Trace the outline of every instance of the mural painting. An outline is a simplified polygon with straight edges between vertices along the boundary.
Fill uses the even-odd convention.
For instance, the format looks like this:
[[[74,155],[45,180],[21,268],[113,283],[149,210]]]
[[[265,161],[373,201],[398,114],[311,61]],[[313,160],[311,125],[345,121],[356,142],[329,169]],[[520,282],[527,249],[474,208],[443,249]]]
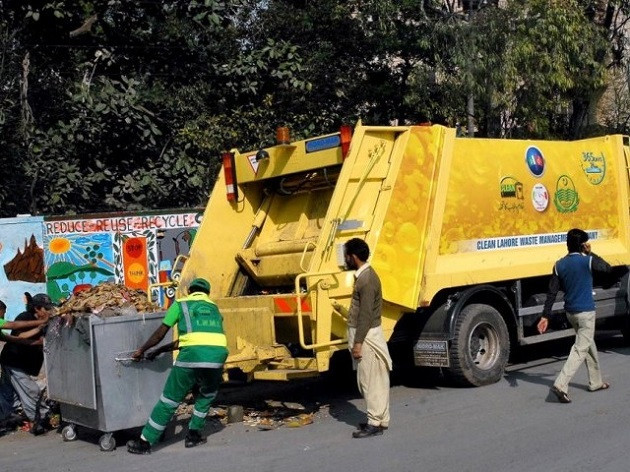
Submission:
[[[6,319],[12,320],[25,309],[24,293],[29,291],[32,295],[46,291],[42,229],[43,217],[34,217],[30,216],[0,219],[0,264],[2,268],[0,272],[0,298],[7,306]]]
[[[190,227],[188,228],[180,228],[161,230],[157,230],[158,258],[159,263],[158,278],[159,282],[164,282],[169,281],[173,270],[181,270],[181,267],[175,267],[175,262],[178,255],[188,255],[197,231],[197,227]],[[168,308],[173,300],[175,293],[173,289],[160,289],[156,295],[158,303],[164,308]]]
[[[56,301],[62,300],[78,292],[107,281],[124,284],[130,288],[147,291],[151,284],[168,280],[178,254],[187,255],[201,218],[201,211],[177,213],[158,213],[135,215],[92,215],[72,219],[46,218],[44,222],[44,250],[46,254],[46,270],[48,293]],[[152,294],[154,301],[166,307],[172,300],[175,292],[156,288]]]
[[[48,234],[44,235],[45,258],[46,262],[47,292],[55,302],[64,299],[71,295],[87,289],[106,281],[114,281],[114,259],[111,236],[107,233],[89,233],[81,234],[71,233],[69,234]]]

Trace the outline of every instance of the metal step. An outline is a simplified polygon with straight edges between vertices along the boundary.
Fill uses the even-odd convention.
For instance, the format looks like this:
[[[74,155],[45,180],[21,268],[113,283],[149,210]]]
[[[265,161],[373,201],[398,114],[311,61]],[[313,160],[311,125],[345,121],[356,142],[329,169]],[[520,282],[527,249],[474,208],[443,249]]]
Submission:
[[[528,345],[546,341],[575,336],[575,330],[571,328],[562,330],[549,332],[541,335],[534,335],[526,337],[520,340],[520,345]]]
[[[267,370],[254,372],[254,379],[259,380],[287,381],[292,379],[307,378],[319,376],[319,371],[315,369],[271,369]]]

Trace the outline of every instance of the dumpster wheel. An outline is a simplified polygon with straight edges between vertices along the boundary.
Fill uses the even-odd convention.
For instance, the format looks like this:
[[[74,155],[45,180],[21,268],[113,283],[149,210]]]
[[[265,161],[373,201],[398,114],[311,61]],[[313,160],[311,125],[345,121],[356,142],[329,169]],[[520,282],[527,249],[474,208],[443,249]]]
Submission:
[[[113,438],[113,433],[107,433],[100,436],[99,441],[99,446],[102,451],[108,452],[113,451],[116,447],[116,442],[114,436]]]
[[[62,437],[63,441],[69,442],[77,439],[77,435],[75,426],[71,424],[64,426],[61,432]]]

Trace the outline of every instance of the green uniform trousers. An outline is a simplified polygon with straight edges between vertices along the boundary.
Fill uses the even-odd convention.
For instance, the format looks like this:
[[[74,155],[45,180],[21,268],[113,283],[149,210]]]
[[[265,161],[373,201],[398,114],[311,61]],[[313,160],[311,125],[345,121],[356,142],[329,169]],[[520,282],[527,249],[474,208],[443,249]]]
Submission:
[[[189,368],[173,366],[165,385],[162,395],[153,410],[147,423],[143,429],[142,435],[149,443],[153,444],[157,442],[179,405],[195,385],[199,385],[199,392],[196,398],[191,418],[189,424],[189,430],[199,430],[203,429],[208,412],[215,397],[222,378],[223,369],[205,368]]]

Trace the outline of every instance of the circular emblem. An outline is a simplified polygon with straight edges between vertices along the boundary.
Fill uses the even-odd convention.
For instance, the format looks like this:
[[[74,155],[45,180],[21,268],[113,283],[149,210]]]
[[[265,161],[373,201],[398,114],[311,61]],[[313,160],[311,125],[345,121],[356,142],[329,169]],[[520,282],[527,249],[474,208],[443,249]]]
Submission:
[[[525,159],[528,167],[531,173],[536,177],[540,177],[543,175],[545,167],[545,162],[544,157],[542,153],[538,148],[534,146],[530,146],[527,150],[525,155]]]
[[[558,211],[562,213],[567,213],[576,211],[579,203],[579,195],[571,178],[566,175],[561,175],[557,182],[554,198],[554,203]]]
[[[144,279],[146,275],[145,268],[140,264],[134,261],[129,267],[126,274],[131,282],[136,283],[141,283]]]
[[[592,185],[599,185],[604,179],[606,172],[606,161],[604,153],[602,152],[598,155],[592,152],[584,152],[582,156],[581,165],[587,179]]]
[[[124,247],[127,254],[130,258],[136,258],[140,257],[143,251],[143,241],[139,238],[129,238],[125,243]]]
[[[540,212],[544,212],[547,208],[549,203],[549,196],[548,192],[546,188],[543,184],[538,183],[533,186],[531,197],[533,205],[536,211]]]

